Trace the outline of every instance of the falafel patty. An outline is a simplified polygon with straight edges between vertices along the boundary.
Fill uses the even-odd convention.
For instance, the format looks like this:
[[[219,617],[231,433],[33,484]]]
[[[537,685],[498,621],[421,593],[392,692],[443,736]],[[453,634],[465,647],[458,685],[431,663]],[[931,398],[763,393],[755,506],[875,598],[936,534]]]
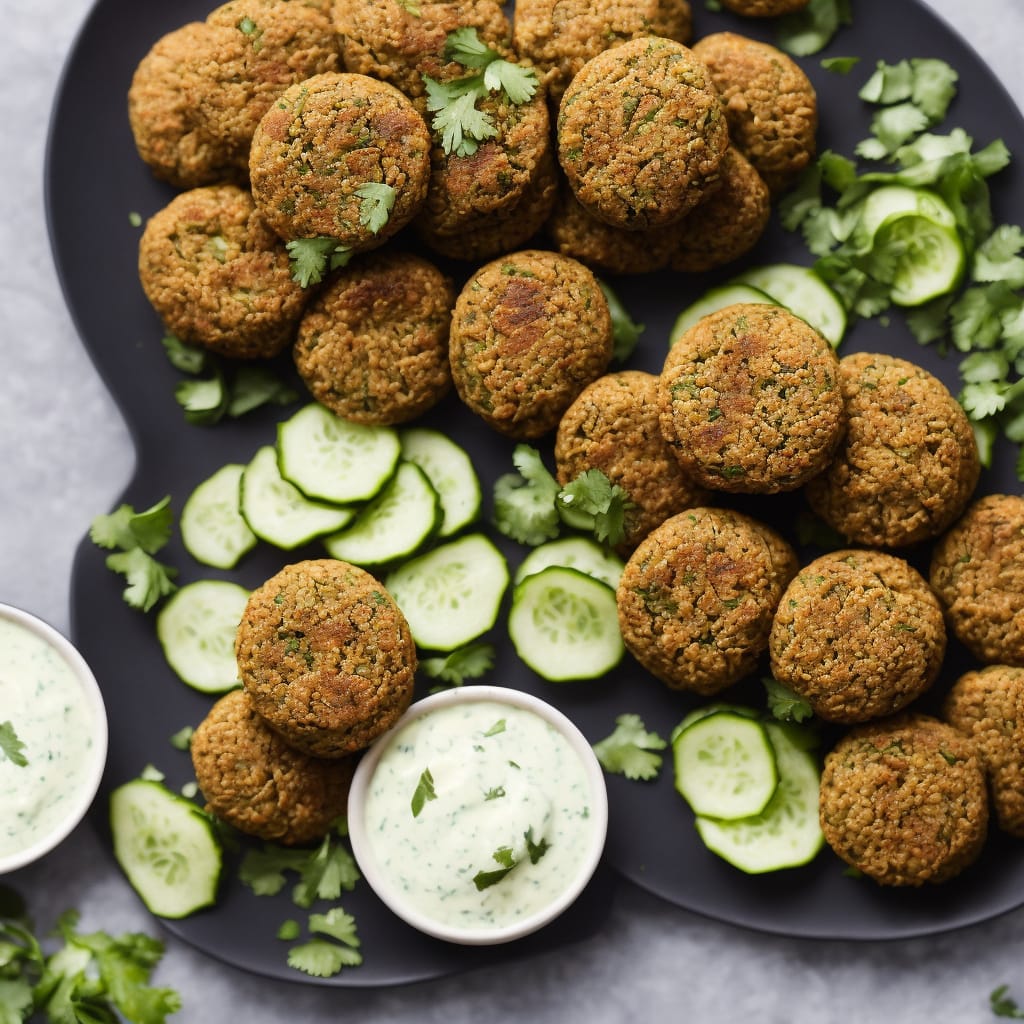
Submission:
[[[431,263],[411,253],[372,253],[336,275],[313,303],[300,322],[294,353],[297,370],[314,398],[337,415],[354,422],[366,424],[399,424],[418,416],[438,402],[451,388],[448,341],[455,291],[452,281]]]
[[[706,487],[730,492],[771,493],[795,489],[823,470],[830,461],[844,430],[844,411],[838,380],[839,361],[828,342],[803,320],[779,306],[742,303],[728,306],[701,319],[678,339],[666,359],[659,383],[662,433],[686,472]]]
[[[1024,839],[1024,668],[993,665],[963,675],[954,683],[944,702],[943,715],[948,722],[973,739],[987,774],[992,808],[1002,831]]]
[[[312,559],[288,565],[252,592],[238,629],[235,647],[240,679],[257,713],[291,745],[313,756],[338,758],[361,750],[394,724],[412,700],[417,653],[406,619],[382,584],[364,570],[337,559]]]
[[[308,297],[292,278],[287,249],[260,217],[250,194],[236,185],[203,186],[181,193],[149,219],[140,240],[138,265],[142,289],[169,331],[183,341],[235,358],[267,358],[281,352],[293,339]]]
[[[625,514],[623,548],[630,551],[653,529],[674,514],[704,502],[708,494],[686,476],[660,433],[657,376],[639,371],[622,371],[602,376],[585,388],[563,415],[557,430],[554,451],[557,479],[563,487],[586,470],[597,469],[625,490],[631,503]]]
[[[257,715],[247,692],[234,690],[219,699],[195,730],[189,747],[199,789],[206,801],[206,810],[244,833],[288,845],[303,843],[323,837],[336,819],[345,813],[354,764],[350,759],[334,760],[315,758],[292,748]]]
[[[729,145],[729,131],[709,70],[687,47],[673,40],[653,36],[635,39],[606,50],[589,60],[572,79],[561,100],[557,121],[558,159],[580,203],[594,215],[612,225],[627,229],[644,229],[678,222],[719,184],[719,165]]]
[[[767,647],[772,617],[784,589],[799,567],[795,552],[777,532],[749,517],[728,509],[694,508],[671,517],[646,536],[627,561],[617,591],[619,623],[625,645],[641,665],[671,688],[708,696],[716,694],[753,671]]]
[[[955,728],[929,716],[906,713],[895,717],[858,726],[841,739],[825,759],[820,790],[820,822],[827,843],[842,860],[883,886],[912,886],[944,882],[958,874],[977,858],[985,842],[989,811],[984,772],[973,743]]]
[[[735,33],[721,32],[703,37],[693,47],[694,54],[708,66],[711,78],[721,97],[732,142],[751,162],[775,197],[786,190],[810,163],[815,154],[818,122],[817,97],[812,83],[796,62],[776,47]]]
[[[947,645],[941,607],[924,578],[904,560],[881,552],[841,550],[819,557],[801,569],[784,592],[773,620],[769,643],[772,674],[781,683],[806,699],[819,717],[829,722],[856,723],[898,712],[930,688],[938,675]]]
[[[549,251],[525,250],[506,255],[483,266],[468,280],[456,300],[449,346],[452,375],[460,399],[498,432],[517,439],[535,439],[555,429],[564,412],[583,389],[605,371],[612,356],[612,326],[608,304],[593,273],[581,263]]]
[[[652,35],[672,39],[680,43],[689,43],[692,33],[692,18],[689,0],[537,0],[517,0],[513,12],[512,41],[514,50],[537,69],[549,97],[557,105],[570,81],[587,61],[603,51],[628,40]]]
[[[416,215],[425,200],[430,174],[430,136],[426,124],[409,99],[392,86],[363,75],[338,73],[317,75],[286,89],[261,120],[253,138],[250,160],[252,190],[256,204],[272,228],[284,239],[331,238],[356,253],[378,246],[399,231]]]
[[[805,494],[815,513],[854,544],[877,547],[901,547],[938,536],[961,514],[975,487],[981,470],[975,436],[964,411],[942,382],[916,364],[884,354],[857,353],[841,358],[839,376],[847,422],[846,433],[829,467],[806,485]]]
[[[943,606],[952,631],[982,662],[1024,667],[1024,496],[992,494],[975,501],[958,521],[937,543],[932,553],[930,580]]]

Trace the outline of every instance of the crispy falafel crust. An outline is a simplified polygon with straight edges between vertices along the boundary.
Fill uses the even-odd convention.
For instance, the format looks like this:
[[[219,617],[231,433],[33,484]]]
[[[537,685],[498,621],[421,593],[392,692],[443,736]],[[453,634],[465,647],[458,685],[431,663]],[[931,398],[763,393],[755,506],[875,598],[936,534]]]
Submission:
[[[571,80],[587,61],[601,52],[625,41],[644,36],[660,36],[686,44],[692,37],[692,15],[688,0],[517,0],[513,14],[512,41],[515,52],[535,65],[550,98],[556,105]]]
[[[942,383],[926,370],[905,360],[882,354],[856,353],[840,359],[840,383],[847,420],[846,433],[828,469],[808,483],[805,493],[814,511],[852,543],[877,547],[902,547],[938,536],[961,514],[979,479],[980,463],[973,431],[964,411]]]
[[[682,335],[668,354],[659,381],[662,432],[685,471],[704,486],[726,492],[771,493],[796,489],[826,468],[842,436],[845,420],[838,380],[839,362],[829,343],[804,321],[777,305],[740,303],[709,314]]]
[[[301,319],[294,349],[296,368],[314,398],[339,416],[363,424],[401,424],[422,414],[442,399],[452,386],[447,344],[456,292],[452,281],[429,261],[410,253],[371,253],[334,277]]]
[[[365,571],[338,559],[312,559],[287,566],[252,592],[237,633],[235,649],[241,681],[259,715],[291,745],[315,757],[341,757],[362,749],[394,724],[411,702],[417,661],[415,644],[404,616],[381,583]]]
[[[622,229],[644,229],[678,222],[719,184],[719,165],[730,141],[722,106],[707,68],[685,45],[659,37],[637,38],[605,51],[588,61],[571,81],[562,98],[557,119],[558,159],[580,203],[596,217]]]
[[[952,686],[943,704],[943,716],[950,724],[973,739],[988,776],[992,809],[1002,830],[1018,838],[1024,838],[1024,668],[1001,665],[993,665],[963,675]]]
[[[316,75],[287,89],[261,119],[254,135],[250,156],[250,173],[254,200],[271,227],[285,240],[318,237],[334,238],[354,252],[375,248],[399,231],[418,213],[425,199],[430,175],[430,136],[426,124],[409,99],[391,85],[362,75],[337,73]],[[384,226],[373,232],[364,214],[361,188],[381,184],[394,189],[394,201]]]
[[[639,371],[622,371],[602,376],[585,388],[563,415],[557,429],[554,452],[558,482],[563,486],[588,469],[597,469],[625,490],[632,505],[625,514],[624,550],[631,550],[653,529],[673,515],[689,507],[706,503],[707,493],[686,476],[660,433],[657,376]]]
[[[345,811],[354,765],[351,759],[329,760],[312,757],[291,747],[255,713],[249,694],[236,689],[218,700],[194,732],[189,747],[198,785],[207,803],[205,809],[246,834],[288,845],[298,844],[321,838]]]
[[[744,514],[725,509],[695,508],[673,516],[650,532],[628,559],[617,590],[619,624],[626,647],[642,666],[673,689],[685,690],[706,696],[714,695],[750,673],[767,646],[772,617],[784,589],[799,567],[794,550],[774,531]]]
[[[138,268],[142,289],[169,331],[182,340],[234,358],[265,358],[279,353],[292,341],[308,297],[292,278],[288,254],[283,244],[259,216],[250,194],[236,185],[204,186],[181,193],[149,219],[140,240]]]
[[[983,662],[1024,667],[1024,496],[995,494],[985,496],[971,504],[959,521],[940,539],[933,550],[929,574],[931,582],[943,605],[949,625],[957,637]]]
[[[907,713],[857,727],[841,739],[825,759],[820,791],[820,822],[826,841],[842,860],[884,886],[912,886],[944,882],[958,874],[978,857],[986,837],[989,812],[984,772],[973,743],[955,728],[928,716]]]
[[[843,550],[823,555],[803,567],[785,590],[774,617],[769,641],[772,675],[781,683],[808,700],[817,716],[829,722],[855,723],[896,713],[930,688],[939,673],[946,648],[946,635],[940,605],[923,577],[904,560],[882,552]]]
[[[497,431],[517,439],[538,438],[555,428],[564,412],[585,386],[605,372],[612,355],[612,327],[608,304],[593,273],[581,263],[549,251],[525,250],[505,255],[483,266],[468,280],[456,300],[449,349],[453,381],[462,401]]]
[[[694,54],[705,63],[722,100],[732,143],[752,162],[774,197],[786,190],[810,163],[815,154],[818,123],[817,97],[813,85],[797,63],[776,47],[735,33],[721,32],[703,37],[693,47]]]

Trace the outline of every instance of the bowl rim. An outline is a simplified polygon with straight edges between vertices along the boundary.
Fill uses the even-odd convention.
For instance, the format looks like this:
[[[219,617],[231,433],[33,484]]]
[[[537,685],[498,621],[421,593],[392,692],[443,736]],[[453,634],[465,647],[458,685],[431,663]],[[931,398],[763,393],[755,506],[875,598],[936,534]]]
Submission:
[[[0,602],[0,618],[23,627],[54,649],[70,669],[82,692],[94,720],[94,741],[92,757],[82,766],[79,786],[60,824],[28,846],[6,855],[0,855],[0,876],[31,864],[56,848],[83,820],[98,792],[106,764],[109,736],[106,708],[97,679],[83,656],[69,639],[54,626],[37,615],[16,606]]]
[[[369,886],[383,903],[397,916],[421,932],[436,938],[461,945],[498,945],[527,936],[553,921],[574,902],[589,882],[601,861],[607,837],[608,819],[608,800],[603,770],[589,742],[572,720],[554,706],[531,694],[508,687],[490,684],[468,684],[431,694],[412,703],[399,720],[364,752],[355,771],[350,788],[347,813],[349,840],[358,866]],[[389,883],[387,875],[378,866],[364,822],[366,801],[369,785],[379,760],[400,730],[411,722],[435,710],[467,703],[484,701],[500,703],[532,712],[555,728],[569,743],[583,765],[591,789],[590,818],[593,824],[589,849],[571,883],[550,903],[527,917],[503,927],[475,928],[445,924],[409,905]]]

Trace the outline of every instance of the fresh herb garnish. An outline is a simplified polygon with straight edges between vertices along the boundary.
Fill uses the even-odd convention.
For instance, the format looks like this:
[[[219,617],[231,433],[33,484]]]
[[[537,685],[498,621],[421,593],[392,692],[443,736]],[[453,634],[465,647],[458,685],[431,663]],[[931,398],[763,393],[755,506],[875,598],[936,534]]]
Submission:
[[[287,919],[281,923],[276,934],[277,938],[283,941],[293,941],[298,938],[301,933],[301,928],[298,921],[291,919]]]
[[[138,513],[130,504],[123,504],[111,514],[99,515],[92,520],[89,534],[94,544],[103,548],[121,550],[108,556],[105,563],[108,568],[124,576],[128,584],[123,594],[126,603],[147,612],[164,596],[174,592],[177,588],[173,580],[178,570],[157,561],[153,556],[168,542],[173,522],[169,496],[144,511]]]
[[[355,194],[361,198],[360,211],[360,224],[368,228],[373,234],[377,234],[386,224],[394,205],[397,195],[396,189],[386,183],[368,182],[358,186],[355,190]]]
[[[993,1014],[998,1017],[1024,1020],[1024,1011],[1018,1005],[1014,998],[1009,995],[1009,986],[1004,984],[998,987],[990,993],[990,1006]]]
[[[294,239],[286,244],[292,268],[292,278],[304,288],[320,283],[328,271],[345,267],[351,259],[352,250],[334,238],[321,236],[308,238]],[[361,206],[361,218],[363,214]]]
[[[15,765],[21,767],[27,766],[28,761],[23,752],[25,745],[18,737],[12,722],[8,720],[0,723],[0,757],[5,757]]]
[[[635,323],[614,290],[603,281],[598,281],[608,304],[613,330],[613,359],[618,363],[624,363],[634,351],[641,335],[645,328],[643,324]]]
[[[656,751],[663,750],[668,744],[656,733],[647,731],[641,717],[635,714],[624,714],[616,717],[616,728],[610,735],[593,746],[595,754],[606,771],[624,775],[627,779],[648,780],[657,777],[663,758]]]
[[[795,56],[808,56],[818,52],[830,43],[832,39],[842,26],[852,24],[852,17],[850,0],[810,0],[806,7],[781,17],[777,21],[776,39],[780,48]]]
[[[411,800],[411,808],[413,817],[418,817],[427,802],[436,800],[437,796],[432,775],[429,768],[423,771],[420,776]]]
[[[763,677],[762,683],[766,691],[768,708],[773,717],[783,722],[803,722],[812,717],[813,709],[807,701],[780,683],[772,677]]]
[[[342,891],[351,891],[361,876],[349,851],[327,836],[318,848],[311,850],[287,848],[264,842],[262,848],[248,850],[240,866],[239,879],[257,895],[274,895],[282,890],[287,881],[286,872],[298,874],[298,881],[292,891],[292,901],[299,906],[307,909],[317,899],[333,900],[339,898]]]
[[[323,914],[311,914],[309,920],[309,931],[315,934],[324,935],[337,941],[333,942],[315,938],[291,949],[288,955],[288,965],[314,977],[331,977],[340,972],[344,966],[359,966],[363,961],[359,951],[360,941],[356,933],[355,919],[338,905]]]
[[[472,880],[478,891],[482,891],[502,881],[516,867],[523,861],[516,859],[512,847],[501,846],[492,853],[492,859],[499,864],[499,869],[479,870]],[[528,858],[532,864],[537,864],[551,846],[545,839],[535,840],[532,826],[524,834]]]
[[[621,543],[625,535],[625,514],[632,506],[626,491],[620,486],[612,483],[601,470],[592,468],[584,471],[559,491],[556,501],[558,510],[564,519],[568,515],[572,524],[578,528],[587,525],[598,541],[613,546]]]
[[[486,737],[491,737],[503,733],[506,729],[506,719],[502,718],[494,723],[483,735]]]
[[[427,658],[420,661],[419,667],[426,675],[454,686],[460,686],[467,679],[479,678],[487,673],[494,666],[495,652],[493,645],[484,641],[473,641],[443,656]]]
[[[507,795],[503,786],[497,786],[485,791],[484,800],[489,802],[493,800],[502,798]]]
[[[139,227],[143,224],[143,219],[140,213],[136,211],[130,211],[128,215],[129,224],[133,227]]]

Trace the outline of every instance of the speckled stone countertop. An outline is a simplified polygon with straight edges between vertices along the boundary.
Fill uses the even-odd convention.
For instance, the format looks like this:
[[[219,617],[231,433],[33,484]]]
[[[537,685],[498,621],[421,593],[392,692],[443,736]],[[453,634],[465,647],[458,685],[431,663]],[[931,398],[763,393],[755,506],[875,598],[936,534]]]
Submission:
[[[261,979],[227,967],[170,938],[157,980],[182,991],[186,1006],[175,1019],[189,1022],[336,1021],[456,1021],[605,1022],[674,1020],[803,1024],[887,1019],[912,1024],[988,1021],[988,993],[1005,981],[1024,999],[1024,909],[950,935],[893,943],[809,942],[770,937],[705,920],[623,884],[605,929],[596,937],[551,954],[410,987],[381,990],[329,990]],[[134,454],[127,431],[77,338],[58,286],[46,233],[43,203],[43,164],[47,116],[64,60],[89,0],[1,0],[0,81],[4,143],[0,147],[0,235],[3,376],[0,385],[0,601],[26,607],[67,633],[72,555],[92,516],[112,505],[131,476]],[[63,908],[78,907],[87,928],[159,932],[87,825],[42,862],[5,879],[24,892],[39,923],[49,925]],[[1019,0],[927,0],[981,53],[1020,105],[1024,102],[1024,9]]]

